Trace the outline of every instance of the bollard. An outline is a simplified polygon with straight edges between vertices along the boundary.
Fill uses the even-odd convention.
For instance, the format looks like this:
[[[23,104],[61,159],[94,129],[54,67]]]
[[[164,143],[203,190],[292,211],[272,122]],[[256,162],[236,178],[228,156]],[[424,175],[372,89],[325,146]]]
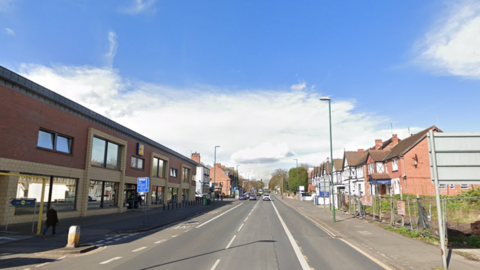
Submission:
[[[69,248],[75,248],[79,246],[80,238],[80,226],[74,225],[75,226],[70,226],[68,236],[68,241],[66,247]]]

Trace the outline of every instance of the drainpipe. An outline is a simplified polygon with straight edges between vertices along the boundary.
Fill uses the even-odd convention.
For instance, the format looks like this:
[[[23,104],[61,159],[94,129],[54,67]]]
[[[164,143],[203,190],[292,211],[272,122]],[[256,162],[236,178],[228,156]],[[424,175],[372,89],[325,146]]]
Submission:
[[[405,184],[405,192],[408,193],[406,177],[405,164],[404,156],[401,156],[402,164],[403,164],[402,167],[403,175],[402,175],[404,186]]]

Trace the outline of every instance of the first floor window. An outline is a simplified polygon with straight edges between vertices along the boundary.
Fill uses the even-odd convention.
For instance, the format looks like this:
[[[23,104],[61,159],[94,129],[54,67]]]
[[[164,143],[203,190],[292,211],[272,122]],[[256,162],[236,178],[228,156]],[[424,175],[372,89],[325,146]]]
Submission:
[[[460,188],[463,189],[469,189],[469,184],[461,184]]]
[[[447,189],[447,184],[439,184],[439,189]]]
[[[93,139],[91,165],[96,166],[112,169],[119,170],[120,168],[120,146],[114,143],[95,137]]]
[[[396,158],[394,159],[392,159],[392,171],[398,171],[398,162]]]
[[[132,155],[131,162],[131,167],[136,169],[140,169],[143,170],[144,166],[144,160],[140,158],[134,157]]]
[[[170,176],[173,177],[177,177],[178,171],[177,169],[171,168],[170,171]]]
[[[114,182],[94,180],[90,180],[89,184],[88,199],[88,209],[102,208],[117,207],[119,186],[119,182]]]
[[[189,168],[185,168],[184,166],[183,171],[182,179],[183,177],[183,182],[189,182],[190,180],[190,174],[191,170]]]
[[[55,151],[70,154],[71,152],[73,138],[53,132],[44,130],[39,130],[37,145],[38,148],[41,148]]]
[[[153,158],[152,171],[152,176],[161,178],[165,178],[165,167],[166,161],[163,160],[155,157]]]
[[[76,203],[77,179],[57,177],[50,176],[46,179],[45,184],[43,197],[44,199],[44,205],[45,209],[49,209],[53,205],[55,205],[57,211],[70,211],[76,209]],[[42,196],[43,178],[24,177],[20,177],[18,181],[17,188],[16,198],[23,198],[36,199],[37,212],[39,208]],[[19,207],[15,207],[15,215],[29,214],[33,214],[36,206],[21,206]]]
[[[450,184],[450,188],[449,186],[450,189],[455,189],[455,184]]]

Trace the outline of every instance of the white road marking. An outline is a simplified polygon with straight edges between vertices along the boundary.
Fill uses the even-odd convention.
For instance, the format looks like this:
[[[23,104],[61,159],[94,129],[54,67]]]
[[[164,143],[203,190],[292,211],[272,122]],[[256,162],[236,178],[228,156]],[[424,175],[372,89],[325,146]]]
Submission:
[[[35,268],[39,268],[47,265],[51,263],[49,262],[44,263],[39,265],[36,265]]]
[[[229,243],[226,247],[225,249],[228,249],[236,237],[236,236],[235,234]]]
[[[272,202],[272,204],[279,219],[285,231],[290,242],[301,265],[303,270],[309,270],[311,269],[302,253],[301,252],[292,235],[282,218],[274,204]]]
[[[164,239],[160,240],[153,243],[157,244],[167,241],[166,239]]]
[[[121,259],[123,257],[116,257],[114,258],[113,258],[109,260],[99,263],[101,264],[107,264],[113,261]]]
[[[218,259],[215,263],[211,269],[211,270],[215,270],[215,269],[219,263],[220,261],[220,259]]]
[[[248,216],[244,221],[245,223],[248,219]]]
[[[123,240],[121,238],[117,238],[112,241],[116,241]]]
[[[244,223],[242,223],[242,224],[239,228],[237,232],[239,232],[241,230],[244,225]]]
[[[127,235],[122,237],[123,239],[128,238],[131,236]]]
[[[115,237],[110,237],[106,238],[106,240],[110,240],[114,238]]]
[[[109,242],[105,242],[105,244],[110,244],[114,242],[112,241],[107,241]]]
[[[105,241],[106,240],[100,240],[95,243],[101,243]]]
[[[137,252],[147,248],[148,247],[141,247],[139,248],[138,248],[132,251],[133,252]]]
[[[339,240],[343,241],[345,243],[365,256],[382,267],[386,270],[393,270],[392,268],[386,265],[380,261],[378,260],[366,253],[362,250],[356,247],[352,244],[351,244],[345,240],[340,238]]]
[[[62,259],[66,258],[66,256],[62,256],[64,257],[61,257],[55,260],[57,261],[64,260]]]
[[[170,236],[173,238],[177,237],[179,235],[172,235],[174,236]]]
[[[196,228],[200,228],[201,227],[218,218],[233,210],[243,204],[244,203],[242,203],[238,205],[221,214],[211,219],[196,227]]]
[[[104,246],[104,244],[98,244],[94,246],[100,247]]]

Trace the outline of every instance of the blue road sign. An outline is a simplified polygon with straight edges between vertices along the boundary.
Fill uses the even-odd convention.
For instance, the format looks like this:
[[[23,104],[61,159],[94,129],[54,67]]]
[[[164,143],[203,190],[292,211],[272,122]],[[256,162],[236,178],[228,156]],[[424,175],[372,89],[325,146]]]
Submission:
[[[10,201],[11,205],[16,206],[34,206],[36,202],[36,199],[13,199]]]
[[[137,178],[137,191],[138,193],[142,193],[149,192],[149,177],[143,177],[141,178]]]

